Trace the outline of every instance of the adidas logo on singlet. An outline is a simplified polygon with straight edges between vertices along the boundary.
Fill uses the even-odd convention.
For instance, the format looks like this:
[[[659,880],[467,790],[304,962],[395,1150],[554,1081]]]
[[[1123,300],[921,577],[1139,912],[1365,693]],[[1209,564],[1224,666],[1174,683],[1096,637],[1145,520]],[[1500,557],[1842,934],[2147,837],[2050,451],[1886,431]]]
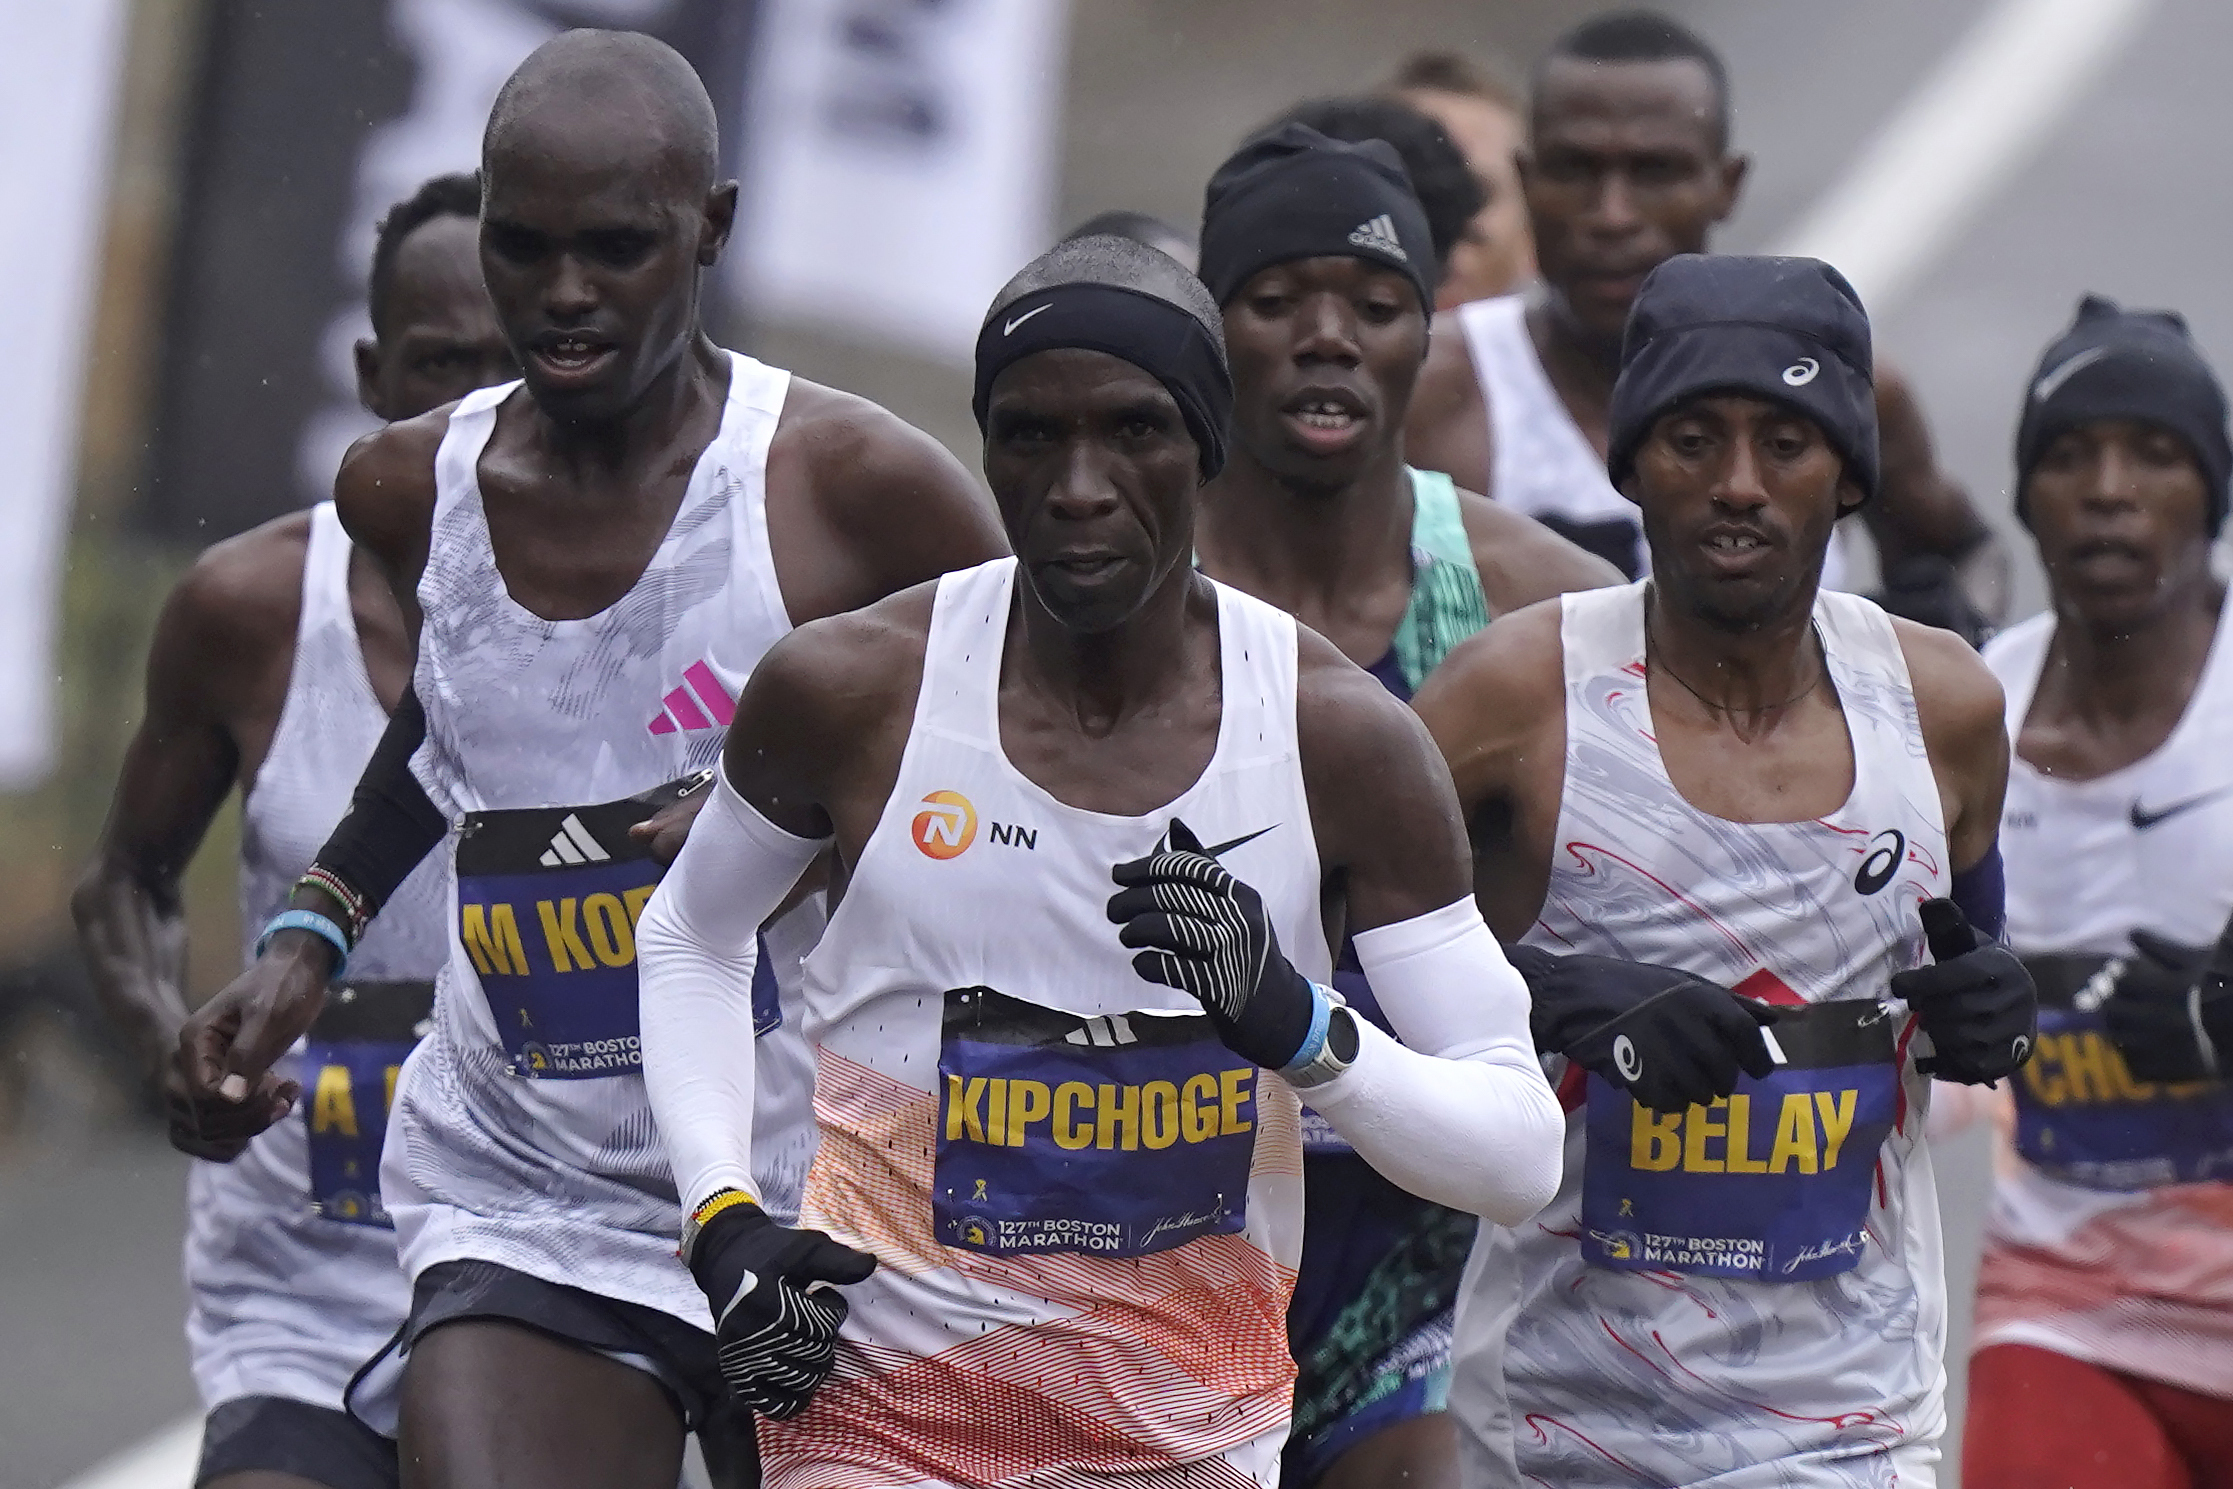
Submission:
[[[650,733],[660,735],[727,726],[734,717],[734,700],[704,659],[685,669],[683,683],[664,695],[662,711],[647,725]]]
[[[1355,227],[1348,235],[1348,241],[1356,246],[1389,254],[1399,262],[1408,263],[1408,257],[1396,235],[1392,217],[1387,214],[1382,214]]]
[[[1138,1043],[1138,1037],[1131,1028],[1126,1014],[1095,1016],[1065,1037],[1067,1043],[1099,1047],[1114,1047]]]
[[[563,821],[548,850],[538,860],[544,867],[564,867],[609,860],[611,856],[587,830],[576,815],[570,813]]]

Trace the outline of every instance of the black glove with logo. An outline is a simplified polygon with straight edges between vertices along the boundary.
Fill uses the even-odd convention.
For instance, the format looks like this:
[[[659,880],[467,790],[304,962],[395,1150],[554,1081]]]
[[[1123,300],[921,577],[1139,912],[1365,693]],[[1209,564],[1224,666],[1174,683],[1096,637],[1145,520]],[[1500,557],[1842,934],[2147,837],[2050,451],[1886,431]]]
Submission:
[[[875,1259],[814,1231],[781,1226],[747,1200],[722,1208],[686,1239],[684,1259],[710,1303],[715,1318],[718,1362],[733,1398],[764,1416],[781,1421],[802,1412],[833,1367],[836,1338],[850,1307],[842,1293],[827,1285],[863,1282],[877,1268]]]
[[[1672,1113],[1726,1097],[1735,1087],[1740,1071],[1760,1079],[1776,1067],[1760,1029],[1775,1019],[1776,1009],[1677,969],[1592,955],[1561,955],[1521,945],[1507,949],[1508,958],[1527,983],[1531,999],[1531,1031],[1539,1051],[1564,1055],[1656,1112]]]
[[[2180,1082],[2220,1078],[2221,1054],[2233,1037],[2233,924],[2215,947],[2186,946],[2141,929],[2130,933],[2135,954],[2125,960],[2101,1009],[2109,1034],[2133,1075],[2142,1081]]]
[[[1132,962],[1140,977],[1186,992],[1200,1002],[1228,1049],[1265,1068],[1277,1071],[1293,1061],[1309,1033],[1317,1007],[1311,985],[1282,954],[1258,893],[1209,856],[1186,824],[1174,819],[1161,844],[1145,857],[1116,865],[1111,876],[1123,888],[1108,901],[1109,920],[1122,926],[1120,944],[1141,949]]]
[[[2037,994],[2029,972],[2006,946],[1982,940],[1955,902],[1942,898],[1924,901],[1918,909],[1934,963],[1894,974],[1889,981],[1892,995],[1905,1001],[1932,1042],[1934,1053],[1917,1061],[1918,1071],[1949,1082],[1986,1085],[2015,1073],[2030,1059],[2037,1035]]]

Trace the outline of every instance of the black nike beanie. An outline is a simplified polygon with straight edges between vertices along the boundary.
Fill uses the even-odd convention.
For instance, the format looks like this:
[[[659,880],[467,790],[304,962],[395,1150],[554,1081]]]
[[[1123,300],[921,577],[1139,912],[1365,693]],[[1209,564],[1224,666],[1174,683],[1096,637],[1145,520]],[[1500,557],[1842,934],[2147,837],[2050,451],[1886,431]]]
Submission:
[[[1687,400],[1713,393],[1746,394],[1791,407],[1817,424],[1867,501],[1877,493],[1880,467],[1870,325],[1856,292],[1837,269],[1812,258],[1684,254],[1664,261],[1647,276],[1630,313],[1623,337],[1621,368],[1611,402],[1608,471],[1617,488],[1632,470],[1634,456],[1659,417]]]
[[[2049,445],[2061,434],[2087,423],[2112,419],[2144,421],[2169,429],[2188,446],[2202,474],[2208,503],[2208,530],[2214,539],[2228,518],[2228,480],[2233,477],[2233,443],[2229,443],[2227,398],[2219,380],[2194,343],[2183,317],[2175,312],[2125,310],[2106,297],[2090,293],[2082,298],[2072,324],[2047,348],[2027,388],[2016,440],[2016,513],[2028,523],[2024,491]]]

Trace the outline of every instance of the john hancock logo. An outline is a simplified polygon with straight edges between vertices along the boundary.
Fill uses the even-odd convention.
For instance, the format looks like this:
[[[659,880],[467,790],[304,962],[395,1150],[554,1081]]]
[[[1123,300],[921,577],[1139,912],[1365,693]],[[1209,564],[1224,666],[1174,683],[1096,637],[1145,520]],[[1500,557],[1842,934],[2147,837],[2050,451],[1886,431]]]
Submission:
[[[947,860],[958,856],[970,846],[976,835],[978,820],[972,804],[960,793],[949,790],[934,790],[922,799],[926,809],[913,818],[911,837],[920,851],[933,859]]]

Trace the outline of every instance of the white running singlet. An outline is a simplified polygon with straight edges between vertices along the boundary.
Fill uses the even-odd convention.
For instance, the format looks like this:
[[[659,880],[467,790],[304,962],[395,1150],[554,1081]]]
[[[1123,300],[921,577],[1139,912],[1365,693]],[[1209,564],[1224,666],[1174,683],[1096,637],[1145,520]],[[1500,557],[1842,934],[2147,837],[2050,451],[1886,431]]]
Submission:
[[[2221,1398],[2233,1398],[2233,1168],[2233,1090],[2221,1082],[2166,1087],[2135,1081],[2090,1012],[2064,1008],[2044,975],[2039,1049],[2013,1086],[2016,1121],[1999,1142],[1996,1189],[1977,1295],[1975,1348],[2015,1342]],[[2027,959],[2064,959],[2074,983],[2095,963],[2130,953],[2129,932],[2143,928],[2189,946],[2215,943],[2233,907],[2233,639],[2233,603],[2228,603],[2192,699],[2164,744],[2143,759],[2091,780],[2053,780],[2019,757],[2013,760],[2001,835],[2007,875],[2008,940]],[[2054,631],[2051,611],[1999,635],[1984,656],[2005,687],[2009,735],[2020,735]]]
[[[1662,1118],[1575,1066],[1559,1087],[1570,1114],[1564,1183],[1550,1207],[1517,1233],[1484,1226],[1460,1296],[1457,1376],[1451,1394],[1468,1489],[1529,1483],[1605,1489],[1710,1484],[1719,1489],[1931,1485],[1943,1421],[1944,1298],[1938,1214],[1923,1130],[1928,1083],[1907,1056],[1914,1023],[1888,996],[1888,978],[1925,955],[1916,906],[1950,884],[1941,806],[1896,632],[1872,601],[1824,591],[1813,615],[1853,746],[1854,786],[1843,807],[1815,821],[1740,825],[1697,810],[1672,785],[1654,739],[1645,671],[1644,583],[1563,597],[1566,772],[1548,892],[1529,944],[1677,967],[1786,1008],[1772,1031],[1783,1063],[1727,1100]]]
[[[1624,526],[1631,531],[1623,554],[1611,553],[1603,540],[1583,543],[1629,572],[1648,572],[1649,562],[1637,510],[1609,481],[1605,459],[1577,424],[1546,374],[1525,323],[1526,294],[1517,292],[1456,307],[1490,422],[1492,460],[1489,495],[1577,540],[1593,530]],[[1820,582],[1823,589],[1842,589],[1846,570],[1843,530],[1835,528]]]
[[[427,739],[411,763],[434,805],[451,820],[451,949],[439,985],[434,1029],[402,1072],[382,1180],[410,1276],[447,1260],[478,1259],[711,1327],[706,1301],[675,1253],[683,1217],[640,1077],[633,925],[659,874],[624,829],[648,810],[614,805],[714,765],[741,685],[769,646],[789,629],[765,530],[765,467],[791,375],[734,353],[722,423],[698,461],[670,530],[634,587],[591,618],[546,621],[511,599],[492,550],[476,471],[500,407],[521,385],[479,390],[458,403],[436,459],[437,494],[428,564],[418,588],[424,619],[414,682],[427,716]],[[774,991],[755,988],[762,1029],[755,1165],[780,1216],[811,1149],[804,1056],[794,1017],[777,1026]],[[796,940],[774,946],[773,963],[804,952]]]
[[[277,1396],[338,1410],[351,1375],[386,1344],[405,1316],[410,1286],[397,1267],[395,1235],[387,1226],[328,1217],[313,1206],[311,1123],[339,1149],[361,1133],[376,1140],[381,1071],[340,1074],[305,1066],[302,1044],[284,1062],[305,1091],[297,1112],[260,1135],[233,1163],[195,1162],[190,1170],[185,1272],[190,1297],[186,1331],[205,1408],[243,1396]],[[312,508],[293,661],[281,714],[243,810],[240,899],[247,954],[347,809],[354,785],[388,722],[365,667],[349,594],[350,542],[329,501]],[[432,981],[445,956],[445,876],[429,862],[403,882],[350,960],[347,981]],[[376,1180],[376,1144],[360,1156],[366,1170],[355,1195],[325,1194],[356,1210]]]
[[[1320,913],[1320,872],[1296,736],[1297,627],[1286,613],[1218,584],[1223,709],[1215,753],[1200,778],[1167,806],[1135,818],[1069,807],[1011,766],[1001,746],[998,697],[1016,563],[1006,558],[940,580],[910,738],[890,797],[805,972],[806,1032],[817,1048],[816,1111],[823,1137],[808,1183],[803,1221],[879,1258],[875,1275],[853,1287],[834,1374],[798,1419],[758,1425],[769,1489],[1130,1485],[1175,1489],[1273,1485],[1292,1407],[1285,1312],[1302,1244],[1300,1114],[1289,1088],[1223,1048],[1193,998],[1139,977],[1106,912],[1115,864],[1146,855],[1178,818],[1260,895],[1283,948],[1304,974],[1324,982],[1331,968]]]

